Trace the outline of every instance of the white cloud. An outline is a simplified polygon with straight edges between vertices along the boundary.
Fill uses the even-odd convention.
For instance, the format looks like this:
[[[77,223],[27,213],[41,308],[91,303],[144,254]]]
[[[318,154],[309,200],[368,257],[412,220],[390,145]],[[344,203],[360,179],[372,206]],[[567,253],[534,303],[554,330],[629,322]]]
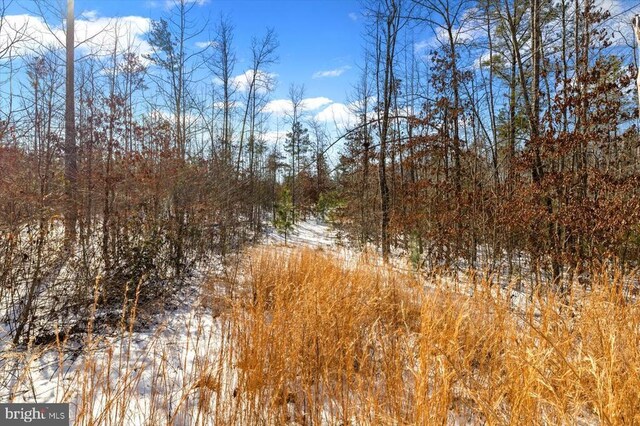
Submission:
[[[286,137],[286,133],[290,130],[286,129],[279,130],[273,130],[267,131],[260,135],[260,138],[267,142],[271,144],[282,143]]]
[[[104,17],[98,18],[92,21],[84,20],[76,20],[76,37],[77,43],[81,43],[80,49],[99,55],[106,55],[111,54],[114,46],[117,42],[117,51],[124,52],[130,49],[135,52],[140,53],[146,53],[150,51],[150,48],[144,37],[151,27],[151,19],[138,16],[126,16],[119,18],[108,18]],[[82,44],[84,40],[88,40],[86,44]]]
[[[359,17],[357,13],[353,12],[350,12],[348,15],[348,16],[353,22],[357,21]]]
[[[90,11],[83,14],[83,18],[75,20],[75,32],[76,44],[80,53],[91,53],[99,55],[110,55],[117,40],[118,52],[125,52],[128,48],[137,53],[149,52],[149,45],[144,39],[144,35],[149,31],[152,21],[148,18],[137,16],[127,16],[119,18],[97,17],[97,13]],[[5,16],[0,34],[0,51],[16,40],[11,49],[11,55],[22,55],[40,51],[44,49],[62,49],[65,38],[63,25],[48,25],[39,17],[26,14]]]
[[[329,123],[333,123],[344,126],[352,126],[358,121],[356,116],[346,104],[336,102],[330,105],[314,116],[315,119],[322,122]]]
[[[416,52],[420,52],[428,48],[433,46],[433,40],[429,39],[430,40],[424,40],[414,43],[414,51]]]
[[[20,55],[28,53],[33,50],[37,50],[40,46],[49,47],[62,47],[56,39],[64,40],[64,32],[59,28],[53,28],[50,32],[44,21],[38,17],[33,16],[26,14],[8,15],[2,18],[2,26],[0,36],[0,51],[7,50],[11,44],[11,55]]]
[[[87,11],[83,11],[80,16],[85,19],[90,21],[96,19],[98,15],[98,12],[95,10],[85,10]]]
[[[331,99],[324,97],[316,97],[310,98],[303,99],[302,103],[305,110],[314,111],[320,108],[325,105],[330,104],[333,102]]]
[[[369,96],[366,101],[366,102],[362,99],[355,100],[347,104],[348,109],[352,112],[353,116],[356,117],[361,114],[367,113],[368,119],[371,119],[377,116],[377,113],[373,110],[376,103],[376,96]],[[366,106],[366,111],[364,110]]]
[[[291,113],[293,108],[292,102],[288,99],[276,99],[269,101],[265,107],[264,111],[279,116],[284,116]],[[312,98],[306,98],[302,100],[302,109],[306,111],[315,111],[328,104],[334,102],[330,99],[325,97],[316,97]]]
[[[465,19],[462,27],[456,27],[452,29],[452,33],[455,43],[464,43],[479,39],[485,36],[486,32],[486,28],[481,25],[477,25],[477,22],[472,19]],[[440,27],[434,28],[434,34],[426,39],[416,42],[413,46],[416,53],[422,52],[428,49],[439,49],[443,44],[447,45],[449,42],[449,35],[445,28]],[[469,10],[476,10],[472,8]]]
[[[256,89],[258,93],[266,93],[273,85],[277,76],[275,73],[269,73],[262,71],[258,71],[256,78]],[[253,70],[246,70],[245,72],[232,78],[232,84],[241,92],[247,92],[253,78]]]
[[[202,49],[212,46],[210,47],[214,47],[218,44],[215,41],[211,40],[207,41],[201,41],[195,42],[195,46],[198,48]]]
[[[347,65],[339,68],[334,69],[330,70],[320,71],[315,72],[312,76],[313,79],[332,77],[337,77],[343,74],[343,73],[351,68],[351,67]]]
[[[268,102],[265,107],[263,112],[271,113],[278,116],[283,116],[291,112],[292,104],[290,100],[286,99],[276,99]]]

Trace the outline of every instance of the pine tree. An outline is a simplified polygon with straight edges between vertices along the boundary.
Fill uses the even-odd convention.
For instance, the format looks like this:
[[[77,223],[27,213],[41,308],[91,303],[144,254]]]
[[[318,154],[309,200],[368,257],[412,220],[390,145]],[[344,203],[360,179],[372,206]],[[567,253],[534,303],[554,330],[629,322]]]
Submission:
[[[293,210],[297,209],[301,203],[299,202],[300,195],[299,184],[297,184],[297,179],[300,172],[304,166],[303,163],[308,152],[311,144],[307,128],[303,127],[300,121],[295,121],[292,125],[291,131],[286,135],[285,150],[290,155],[289,173],[289,177],[291,188],[291,195]]]
[[[275,228],[281,233],[283,233],[285,238],[285,246],[287,242],[288,233],[293,229],[295,213],[290,190],[285,187],[282,193],[280,200],[276,206],[276,213],[274,223]]]

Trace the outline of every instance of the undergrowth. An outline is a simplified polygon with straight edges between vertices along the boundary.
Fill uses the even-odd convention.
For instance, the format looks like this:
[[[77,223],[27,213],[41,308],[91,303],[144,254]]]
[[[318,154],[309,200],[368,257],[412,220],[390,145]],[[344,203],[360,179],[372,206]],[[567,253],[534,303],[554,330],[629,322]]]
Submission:
[[[169,322],[150,334],[142,350],[130,350],[138,337],[134,331],[136,298],[121,319],[120,339],[111,340],[88,334],[83,353],[72,373],[67,373],[66,342],[56,341],[58,370],[51,380],[57,384],[49,401],[70,402],[75,425],[175,424],[265,425],[508,424],[595,424],[616,425],[640,423],[640,311],[637,303],[623,298],[620,288],[623,278],[608,270],[594,274],[592,289],[561,298],[552,293],[524,297],[477,277],[471,291],[452,291],[442,279],[430,278],[380,265],[375,259],[344,259],[320,250],[261,247],[249,251],[236,275],[206,283],[201,303],[205,309],[196,309],[181,322]],[[21,362],[5,357],[3,367],[16,366],[10,401],[36,399],[15,391],[29,386],[35,355],[21,357]]]

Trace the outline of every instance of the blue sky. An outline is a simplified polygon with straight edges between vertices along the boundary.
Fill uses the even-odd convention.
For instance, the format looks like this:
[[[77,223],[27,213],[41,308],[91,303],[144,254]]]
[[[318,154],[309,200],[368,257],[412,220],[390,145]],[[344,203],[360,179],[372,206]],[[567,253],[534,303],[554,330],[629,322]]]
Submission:
[[[229,18],[234,27],[234,40],[237,59],[236,74],[241,74],[249,67],[251,38],[263,34],[268,27],[275,29],[280,43],[278,51],[279,61],[269,70],[277,75],[278,86],[272,95],[273,99],[286,98],[290,83],[304,84],[306,98],[317,98],[324,97],[339,103],[345,102],[358,73],[357,63],[361,57],[361,42],[362,20],[359,16],[360,2],[355,0],[199,0],[193,11],[197,12],[202,22],[209,21],[210,31],[205,31],[200,38],[205,41],[214,37],[212,32],[221,14]],[[100,16],[116,16],[135,15],[157,19],[167,12],[171,0],[136,0],[96,1],[76,0],[76,11],[78,16],[87,11],[94,11]]]
[[[269,28],[274,28],[280,44],[277,52],[279,59],[268,71],[277,75],[277,85],[271,96],[276,107],[287,97],[290,83],[305,84],[305,97],[315,100],[309,103],[309,116],[317,116],[324,112],[324,121],[333,124],[333,116],[344,123],[347,100],[359,73],[357,64],[362,56],[362,30],[363,22],[360,16],[361,2],[357,0],[188,0],[195,3],[190,15],[198,27],[208,22],[207,29],[192,42],[205,42],[214,38],[215,27],[221,15],[226,16],[234,27],[234,47],[237,59],[234,75],[240,76],[249,68],[251,56],[250,43],[253,36],[260,37]],[[75,0],[76,24],[76,42],[82,41],[84,35],[94,34],[115,18],[123,18],[137,29],[122,37],[132,39],[143,45],[146,38],[150,20],[156,20],[169,14],[174,0]],[[38,20],[35,6],[31,0],[18,0],[13,3],[7,14],[12,15],[17,27],[29,14],[29,29],[36,31],[45,24]],[[63,39],[61,14],[51,10],[45,20],[58,32],[58,39]],[[60,12],[64,12],[66,0],[53,0],[47,2]],[[46,27],[41,29],[41,33],[50,33]],[[106,41],[104,46],[112,46],[112,42]]]
[[[201,8],[211,14],[215,20],[220,12],[227,14],[235,25],[239,64],[242,69],[243,60],[248,59],[248,45],[252,34],[262,33],[266,27],[274,28],[279,37],[280,45],[279,52],[280,62],[273,67],[273,71],[278,74],[279,85],[273,97],[285,97],[290,82],[304,83],[307,97],[327,97],[334,100],[343,101],[352,81],[357,74],[356,62],[360,57],[361,20],[354,20],[349,16],[356,17],[359,9],[358,1],[344,0],[289,0],[279,1],[257,0],[212,0]],[[324,71],[328,76],[317,78]]]

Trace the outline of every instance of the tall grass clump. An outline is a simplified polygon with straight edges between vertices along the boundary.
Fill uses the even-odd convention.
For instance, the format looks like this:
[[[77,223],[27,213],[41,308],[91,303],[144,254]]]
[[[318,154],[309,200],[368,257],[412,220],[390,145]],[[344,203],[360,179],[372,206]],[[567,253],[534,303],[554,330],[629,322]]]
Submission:
[[[305,424],[344,424],[383,423],[391,419],[410,421],[414,404],[412,386],[416,381],[409,368],[415,361],[415,338],[420,326],[420,309],[413,299],[412,278],[379,268],[372,270],[361,264],[350,266],[322,253],[308,249],[281,251],[277,249],[260,249],[253,252],[245,276],[248,297],[236,310],[235,344],[237,348],[238,390],[244,400],[242,424],[282,424],[292,421]]]
[[[440,285],[366,261],[345,261],[322,252],[305,249],[262,248],[253,251],[243,275],[243,292],[233,311],[234,371],[234,415],[226,420],[236,424],[543,424],[640,424],[640,313],[637,303],[623,299],[619,290],[622,277],[609,273],[594,275],[593,291],[576,293],[571,300],[544,293],[524,302],[515,291],[499,289],[480,279],[473,295],[452,292]]]

